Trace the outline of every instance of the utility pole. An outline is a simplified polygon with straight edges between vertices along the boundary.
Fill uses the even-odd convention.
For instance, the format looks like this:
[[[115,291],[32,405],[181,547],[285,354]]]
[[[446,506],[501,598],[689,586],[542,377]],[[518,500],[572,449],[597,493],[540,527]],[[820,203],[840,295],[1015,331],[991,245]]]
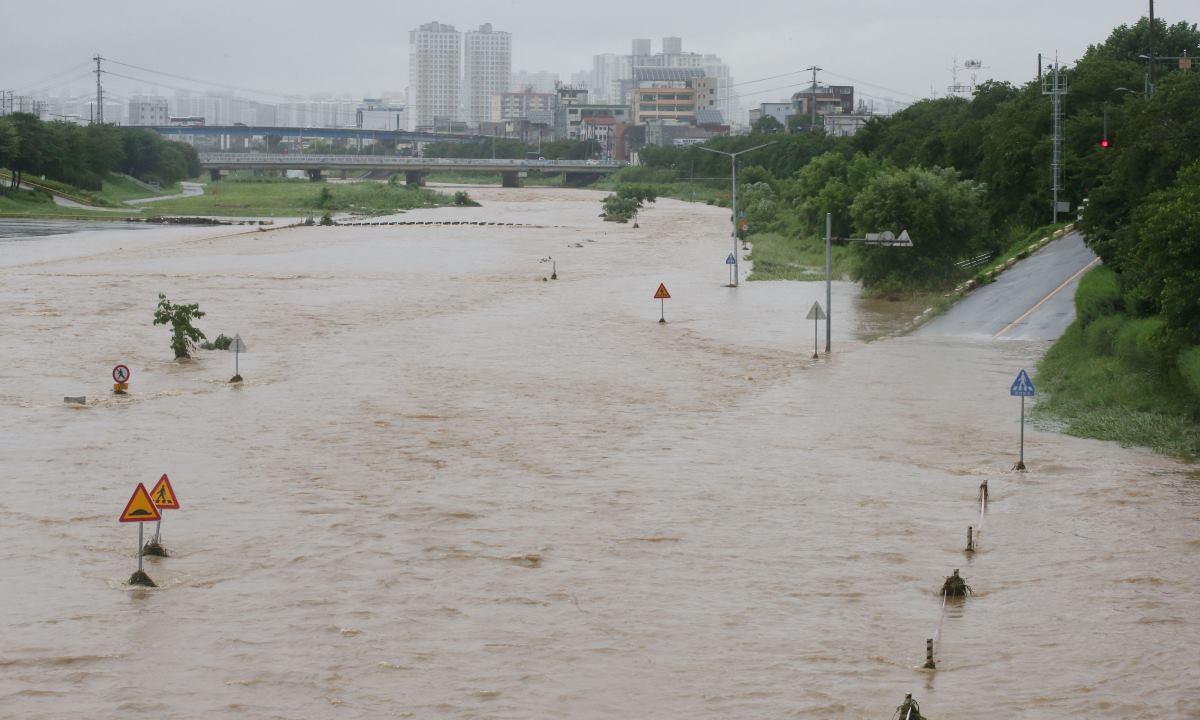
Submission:
[[[1155,19],[1154,12],[1154,0],[1149,0],[1149,48],[1147,97],[1153,96],[1155,89],[1155,62],[1154,53],[1155,49],[1154,44]]]
[[[816,110],[817,74],[822,68],[814,65],[804,70],[812,72],[812,82],[809,100],[811,113],[810,128],[810,132],[814,131],[816,123]]]
[[[1052,222],[1057,223],[1059,208],[1059,193],[1062,188],[1063,103],[1063,98],[1067,92],[1066,81],[1056,55],[1055,63],[1050,67],[1051,72],[1043,76],[1042,87],[1042,95],[1051,95],[1052,103],[1052,118],[1053,134],[1051,171],[1052,169]]]
[[[103,94],[101,76],[102,71],[101,66],[101,57],[98,53],[94,55],[94,59],[96,66],[95,72],[96,76],[96,108],[94,117],[96,123],[103,124],[104,120],[103,115]]]

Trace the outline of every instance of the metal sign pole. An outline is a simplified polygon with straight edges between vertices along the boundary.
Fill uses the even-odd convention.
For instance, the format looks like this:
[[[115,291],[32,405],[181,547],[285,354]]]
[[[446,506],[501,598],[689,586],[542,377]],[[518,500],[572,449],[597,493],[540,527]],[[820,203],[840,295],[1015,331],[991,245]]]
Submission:
[[[1024,467],[1023,457],[1024,439],[1024,417],[1025,397],[1021,396],[1021,417],[1020,440],[1020,444],[1019,467]]]
[[[819,324],[819,319],[814,318],[814,350],[813,359],[817,359],[819,357],[818,352]]]
[[[235,347],[235,375],[240,375],[240,348]]]
[[[160,516],[156,523],[156,529],[153,541],[156,544],[160,544],[161,530],[161,512]]]
[[[825,255],[826,295],[826,345],[825,350],[827,354],[831,351],[831,318],[832,314],[831,297],[831,213],[827,213],[826,218]]]
[[[143,572],[143,529],[144,523],[138,522],[139,531],[138,550],[138,572]]]
[[[665,299],[660,299],[660,323],[665,322]]]

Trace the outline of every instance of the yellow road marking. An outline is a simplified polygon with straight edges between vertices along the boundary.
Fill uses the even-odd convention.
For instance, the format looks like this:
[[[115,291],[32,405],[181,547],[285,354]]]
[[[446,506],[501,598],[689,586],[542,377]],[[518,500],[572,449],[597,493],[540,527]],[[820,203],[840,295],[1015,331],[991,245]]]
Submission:
[[[1048,294],[1018,318],[1007,325],[992,337],[997,338],[1003,335],[1020,323],[1069,284],[1102,260],[1098,256],[1075,273]]]

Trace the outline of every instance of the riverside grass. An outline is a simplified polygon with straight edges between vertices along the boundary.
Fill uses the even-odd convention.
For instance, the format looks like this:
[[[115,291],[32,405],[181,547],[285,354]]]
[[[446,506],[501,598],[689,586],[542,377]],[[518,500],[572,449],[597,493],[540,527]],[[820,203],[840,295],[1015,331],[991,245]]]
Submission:
[[[1153,331],[1154,320],[1150,318],[1132,318],[1111,314],[1095,320],[1085,328],[1077,318],[1038,366],[1038,387],[1043,396],[1033,408],[1032,418],[1040,425],[1058,428],[1076,437],[1115,441],[1125,446],[1137,445],[1194,462],[1200,458],[1200,417],[1197,413],[1198,397],[1174,377],[1151,361],[1152,350],[1146,346],[1147,338]]]
[[[154,203],[154,212],[161,214],[233,216],[241,217],[318,215],[325,211],[344,212],[367,215],[389,213],[407,209],[435,207],[452,204],[451,196],[426,188],[412,188],[404,185],[372,182],[337,184],[315,183],[305,180],[232,179],[209,184],[202,195]]]

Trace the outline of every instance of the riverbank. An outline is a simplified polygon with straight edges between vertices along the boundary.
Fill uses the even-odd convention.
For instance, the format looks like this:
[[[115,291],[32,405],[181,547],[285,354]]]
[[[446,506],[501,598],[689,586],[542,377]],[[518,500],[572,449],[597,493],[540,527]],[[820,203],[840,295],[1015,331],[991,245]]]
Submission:
[[[348,213],[366,215],[384,214],[407,210],[453,205],[453,196],[430,189],[409,187],[401,183],[385,183],[369,181],[350,183],[315,183],[307,180],[274,178],[225,179],[208,185],[202,195],[160,200],[147,209],[149,213],[196,216],[208,215],[227,217],[288,217],[334,213]]]
[[[1161,357],[1157,337],[1164,324],[1157,318],[1134,318],[1121,313],[1116,279],[1107,268],[1099,267],[1086,274],[1076,293],[1077,319],[1040,361],[1037,378],[1041,395],[1033,416],[1078,437],[1115,441],[1127,446],[1140,446],[1194,461],[1200,458],[1200,361],[1200,348],[1188,349],[1169,358]]]

